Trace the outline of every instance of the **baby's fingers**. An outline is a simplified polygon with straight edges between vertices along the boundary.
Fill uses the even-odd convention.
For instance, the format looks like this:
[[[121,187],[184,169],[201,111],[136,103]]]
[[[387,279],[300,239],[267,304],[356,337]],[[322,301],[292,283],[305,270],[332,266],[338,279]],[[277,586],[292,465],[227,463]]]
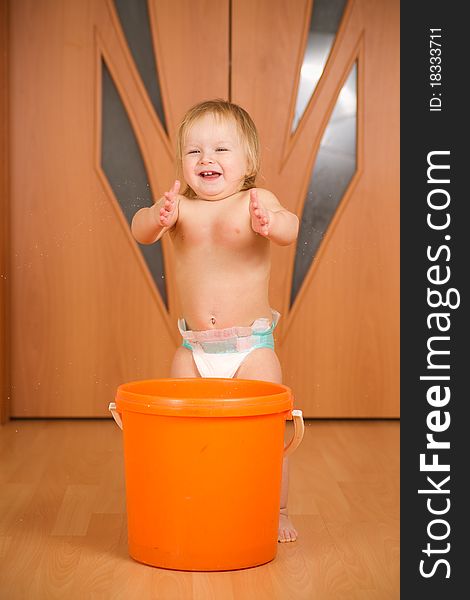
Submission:
[[[170,193],[177,195],[178,194],[180,189],[180,185],[181,185],[179,180],[175,180],[175,181],[171,189],[170,188]]]
[[[164,193],[165,199],[164,207],[168,210],[172,210],[175,204],[175,198],[173,197],[171,192],[166,192]]]
[[[168,203],[168,201],[173,202],[176,200],[180,187],[180,182],[179,180],[175,180],[174,184],[168,192],[164,192],[164,196]]]

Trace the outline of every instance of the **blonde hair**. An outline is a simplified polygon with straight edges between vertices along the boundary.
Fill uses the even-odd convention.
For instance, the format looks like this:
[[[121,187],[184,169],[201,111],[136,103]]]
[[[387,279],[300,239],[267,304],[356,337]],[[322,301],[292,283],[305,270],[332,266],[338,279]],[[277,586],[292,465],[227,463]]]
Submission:
[[[260,163],[259,152],[259,140],[257,130],[255,125],[249,114],[243,108],[238,105],[222,99],[216,99],[198,103],[188,110],[180,124],[178,129],[176,145],[177,174],[181,177],[182,170],[183,148],[186,136],[191,126],[199,119],[208,113],[222,119],[233,119],[237,127],[238,133],[245,147],[247,162],[247,170],[241,190],[246,190],[255,187],[255,183],[259,170]],[[194,192],[186,183],[186,187],[182,192],[183,195],[192,198],[197,197]]]

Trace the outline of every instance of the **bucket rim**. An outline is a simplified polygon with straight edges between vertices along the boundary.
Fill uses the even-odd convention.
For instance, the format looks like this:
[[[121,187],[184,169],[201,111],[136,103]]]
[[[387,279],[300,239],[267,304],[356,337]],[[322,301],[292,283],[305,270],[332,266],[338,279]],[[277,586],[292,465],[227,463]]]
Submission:
[[[115,398],[117,409],[121,413],[126,411],[146,414],[168,416],[205,416],[218,417],[241,416],[251,416],[290,412],[293,407],[293,397],[290,389],[287,385],[259,380],[216,378],[166,378],[137,380],[122,384],[118,387]],[[167,393],[172,386],[176,388],[181,386],[183,394],[185,386],[187,392],[192,385],[202,388],[210,388],[203,397],[180,397]],[[260,388],[259,393],[250,395],[248,389],[247,394],[239,396],[230,394],[224,397],[220,397],[222,391],[228,391],[241,386],[255,389]],[[147,393],[159,385],[163,388],[162,393]],[[220,391],[218,395],[214,391],[218,385]],[[146,393],[142,390],[148,389]]]

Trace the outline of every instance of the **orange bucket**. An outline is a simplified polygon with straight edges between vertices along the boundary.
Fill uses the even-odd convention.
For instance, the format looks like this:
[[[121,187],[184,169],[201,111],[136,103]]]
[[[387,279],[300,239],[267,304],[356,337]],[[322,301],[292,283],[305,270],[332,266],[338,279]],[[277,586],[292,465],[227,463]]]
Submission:
[[[283,385],[253,380],[198,378],[194,379],[169,379],[138,381],[119,386],[115,402],[109,407],[117,423],[123,429],[126,485],[129,554],[137,561],[159,567],[181,570],[208,571],[232,570],[260,565],[272,560],[276,556],[283,456],[294,450],[303,438],[302,411],[292,411],[293,399],[290,389]],[[284,449],[285,420],[294,418],[295,432],[290,444]]]

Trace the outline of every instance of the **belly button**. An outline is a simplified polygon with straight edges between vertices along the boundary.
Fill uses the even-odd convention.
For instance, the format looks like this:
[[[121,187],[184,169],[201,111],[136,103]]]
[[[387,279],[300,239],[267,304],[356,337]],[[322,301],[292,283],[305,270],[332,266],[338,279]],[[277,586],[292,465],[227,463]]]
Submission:
[[[210,320],[213,326],[216,322],[216,320],[213,316]]]

